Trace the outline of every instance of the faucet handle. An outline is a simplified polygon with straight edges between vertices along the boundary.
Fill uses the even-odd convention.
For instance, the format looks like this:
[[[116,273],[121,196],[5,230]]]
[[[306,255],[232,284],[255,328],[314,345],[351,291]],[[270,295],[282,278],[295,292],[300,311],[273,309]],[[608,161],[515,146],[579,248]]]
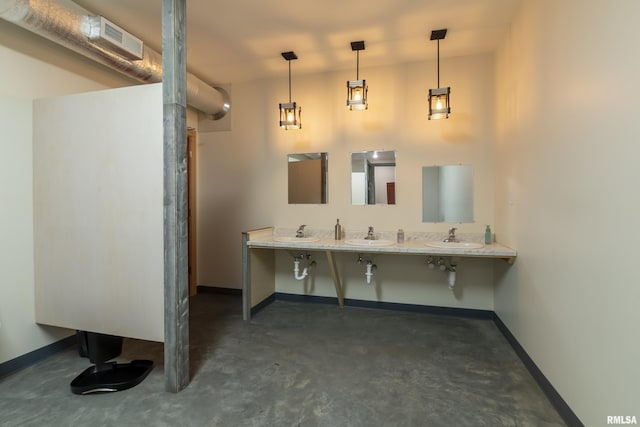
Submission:
[[[305,229],[306,225],[300,225],[297,231],[296,232],[296,237],[302,238],[303,236],[304,238],[304,227]]]

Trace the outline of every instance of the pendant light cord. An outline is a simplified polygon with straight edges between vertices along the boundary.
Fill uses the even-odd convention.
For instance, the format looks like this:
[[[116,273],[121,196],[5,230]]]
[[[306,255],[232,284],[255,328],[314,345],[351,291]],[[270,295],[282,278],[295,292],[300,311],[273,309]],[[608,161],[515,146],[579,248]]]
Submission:
[[[289,103],[291,103],[291,62],[292,61],[288,60],[289,72]]]
[[[440,88],[440,69],[439,50],[439,44],[440,40],[438,38],[437,43],[437,78],[438,84],[437,82],[437,87]]]
[[[356,80],[359,80],[359,50],[355,51],[357,52],[357,67]]]

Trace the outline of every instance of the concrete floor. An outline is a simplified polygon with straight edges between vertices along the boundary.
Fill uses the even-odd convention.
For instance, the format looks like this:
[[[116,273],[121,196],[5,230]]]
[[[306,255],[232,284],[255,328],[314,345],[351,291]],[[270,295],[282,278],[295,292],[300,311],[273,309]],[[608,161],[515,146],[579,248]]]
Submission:
[[[277,301],[265,308],[249,322],[242,322],[240,296],[201,294],[191,300],[191,358],[192,382],[183,392],[174,394],[164,392],[162,344],[136,340],[125,340],[123,355],[117,360],[152,359],[157,366],[139,386],[122,392],[82,396],[72,394],[68,386],[72,379],[90,365],[88,359],[78,357],[75,348],[58,354],[0,381],[0,425],[5,426],[319,426],[537,426],[565,426],[492,321],[439,317],[422,314]]]

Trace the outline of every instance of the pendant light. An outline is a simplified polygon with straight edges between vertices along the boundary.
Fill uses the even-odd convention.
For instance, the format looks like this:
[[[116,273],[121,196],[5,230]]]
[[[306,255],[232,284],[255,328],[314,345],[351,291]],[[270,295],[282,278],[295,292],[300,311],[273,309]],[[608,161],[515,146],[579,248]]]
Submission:
[[[436,119],[448,118],[451,111],[450,106],[450,87],[442,88],[440,86],[440,61],[439,59],[440,55],[439,42],[446,37],[447,29],[443,29],[439,30],[432,30],[430,40],[437,40],[437,71],[438,87],[435,89],[429,89],[428,97],[429,107],[429,120]]]
[[[352,51],[356,51],[357,58],[356,67],[356,80],[351,80],[347,81],[347,99],[346,103],[350,110],[363,110],[368,108],[367,99],[367,93],[368,89],[365,80],[359,80],[359,52],[365,49],[365,41],[355,41],[351,43]]]
[[[291,61],[298,59],[296,55],[292,50],[288,52],[282,52],[281,54],[284,59],[288,61],[289,73],[288,77],[289,91],[289,103],[279,103],[280,117],[279,125],[286,130],[293,129],[301,129],[302,126],[301,121],[301,108],[296,103],[291,101]]]

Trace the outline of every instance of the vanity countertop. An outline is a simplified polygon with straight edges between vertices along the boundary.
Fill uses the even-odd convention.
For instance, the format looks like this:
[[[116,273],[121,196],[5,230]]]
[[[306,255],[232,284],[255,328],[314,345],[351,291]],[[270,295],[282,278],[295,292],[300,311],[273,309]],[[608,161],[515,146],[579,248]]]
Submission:
[[[340,240],[336,240],[326,231],[309,232],[306,236],[318,238],[314,241],[278,241],[279,236],[295,236],[295,231],[270,228],[250,232],[247,246],[251,248],[269,248],[278,249],[367,253],[400,254],[482,257],[489,258],[502,258],[512,264],[517,255],[517,251],[513,249],[495,242],[479,248],[437,248],[428,246],[426,242],[443,240],[443,233],[406,233],[405,243],[395,243],[395,233],[384,232],[378,233],[378,239],[393,240],[393,244],[382,246],[365,246],[349,243],[349,239],[357,239],[362,237],[362,233],[352,236],[348,235]],[[459,234],[459,239],[464,242],[481,242],[484,235],[476,234]]]
[[[376,242],[370,245],[369,240],[364,239],[368,232],[360,231],[346,232],[341,240],[335,240],[332,230],[324,230],[304,229],[305,239],[296,238],[296,229],[287,229],[269,227],[242,232],[243,247],[243,318],[249,321],[253,309],[275,293],[275,263],[264,261],[269,259],[273,260],[274,250],[301,251],[316,251],[325,252],[335,288],[339,306],[344,307],[344,289],[334,254],[339,253],[379,254],[466,257],[485,259],[501,259],[512,265],[517,255],[515,250],[498,243],[480,246],[484,240],[484,233],[458,233],[457,238],[463,243],[476,243],[470,247],[443,248],[429,246],[427,242],[436,242],[440,245],[447,236],[442,233],[414,232],[405,232],[405,243],[396,243],[396,232],[375,232]],[[261,279],[253,281],[251,272],[254,256],[256,261],[254,267],[258,269],[255,276]]]

